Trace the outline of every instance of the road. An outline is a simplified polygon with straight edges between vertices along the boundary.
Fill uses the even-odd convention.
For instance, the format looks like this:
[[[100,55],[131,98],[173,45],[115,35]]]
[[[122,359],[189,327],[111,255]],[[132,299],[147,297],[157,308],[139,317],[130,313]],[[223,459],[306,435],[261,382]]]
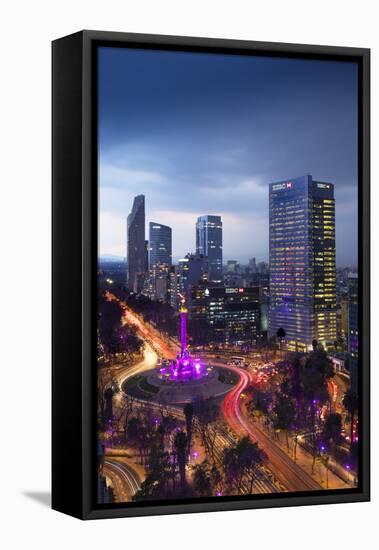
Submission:
[[[263,467],[257,473],[253,488],[253,493],[268,494],[281,492],[280,488],[273,478]],[[226,430],[218,429],[218,433],[215,442],[214,449],[217,460],[221,463],[224,449],[232,445],[235,445],[236,441]],[[249,494],[248,486],[242,486],[242,494]]]
[[[123,318],[124,322],[134,326],[144,341],[149,343],[157,353],[168,359],[172,359],[175,358],[179,347],[175,347],[171,342],[167,342],[162,336],[160,332],[149,323],[143,321],[139,315],[129,308],[126,302],[121,300],[111,292],[107,291],[105,296],[109,300],[114,300],[119,303],[123,310]]]
[[[258,428],[251,423],[246,413],[241,406],[241,395],[245,389],[251,382],[250,375],[246,370],[236,367],[228,366],[229,369],[235,371],[240,375],[240,379],[236,386],[231,390],[225,398],[221,407],[225,420],[235,433],[242,437],[247,435],[265,451],[268,457],[268,466],[277,480],[289,491],[300,491],[319,490],[323,488],[285,453],[280,447]]]
[[[111,482],[114,492],[116,502],[128,502],[140,487],[142,479],[131,465],[123,458],[105,456],[103,470],[104,474]],[[153,368],[157,363],[157,355],[151,346],[147,343],[145,343],[143,359],[135,365],[115,369],[114,374],[120,388],[125,381],[131,377]],[[122,415],[122,393],[120,392],[114,396],[114,414],[119,420]]]
[[[276,481],[280,484],[285,491],[300,491],[319,490],[323,488],[306,472],[297,464],[273,441],[264,433],[251,423],[246,412],[241,409],[241,395],[246,387],[251,383],[251,374],[244,369],[228,365],[228,369],[236,372],[239,376],[239,381],[236,385],[226,396],[221,406],[221,410],[226,421],[230,428],[240,437],[247,435],[254,441],[258,443],[268,456],[268,467]],[[140,363],[133,367],[128,367],[119,371],[116,375],[120,385],[129,377],[152,368],[156,363],[157,357],[154,349],[164,357],[169,358],[175,356],[176,352],[173,346],[164,339],[156,329],[149,324],[144,322],[120,300],[112,294],[108,292],[108,299],[118,300],[124,311],[124,321],[133,325],[146,343],[145,357]],[[273,492],[277,487],[270,478],[262,472],[261,480],[262,485],[257,492]],[[228,444],[222,434],[217,442],[220,450]],[[182,411],[171,406],[173,415],[182,417]],[[224,367],[227,365],[215,363],[219,366]],[[149,404],[153,409],[157,405]]]
[[[123,383],[129,378],[131,377],[152,369],[157,365],[157,361],[158,357],[151,345],[146,342],[143,353],[143,358],[140,362],[135,365],[125,367],[120,369],[115,373],[115,377],[121,389]]]
[[[114,490],[115,502],[124,502],[131,501],[133,496],[138,490],[140,488],[141,482],[140,478],[134,469],[125,461],[120,458],[113,458],[106,457],[104,461],[103,470],[104,475],[110,480]]]

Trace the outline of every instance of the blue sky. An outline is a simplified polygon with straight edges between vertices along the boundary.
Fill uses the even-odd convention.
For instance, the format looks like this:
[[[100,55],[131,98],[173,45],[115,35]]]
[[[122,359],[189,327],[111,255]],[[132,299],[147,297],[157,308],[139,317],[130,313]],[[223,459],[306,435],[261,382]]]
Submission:
[[[311,173],[316,180],[334,183],[336,200],[337,266],[355,266],[357,259],[357,69],[355,64],[338,62],[140,50],[117,48],[99,48],[99,254],[126,255],[126,219],[136,194],[145,194],[147,223],[156,220],[173,228],[173,258],[181,257],[195,248],[195,217],[204,214],[222,215],[224,228],[224,260],[235,259],[245,262],[254,255],[259,260],[268,260],[268,183]]]

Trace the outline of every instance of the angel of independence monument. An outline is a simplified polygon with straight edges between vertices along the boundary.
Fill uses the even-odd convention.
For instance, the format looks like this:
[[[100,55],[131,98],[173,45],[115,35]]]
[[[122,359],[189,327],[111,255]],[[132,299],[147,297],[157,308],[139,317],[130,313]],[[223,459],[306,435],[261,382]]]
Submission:
[[[208,399],[225,395],[233,387],[229,383],[225,383],[219,380],[219,367],[208,366],[201,358],[192,356],[187,346],[187,318],[188,312],[184,298],[182,296],[179,310],[180,318],[180,348],[175,358],[170,360],[165,360],[152,370],[145,373],[142,378],[148,382],[143,385],[142,391],[146,393],[146,387],[156,389],[147,397],[152,401],[170,404],[182,404],[191,401],[197,397]],[[138,380],[136,385],[140,385],[142,380]]]
[[[193,358],[187,348],[187,317],[188,311],[186,306],[184,297],[181,298],[180,313],[180,350],[175,359],[171,361],[167,367],[162,367],[160,370],[161,374],[172,380],[183,381],[198,379],[207,374],[208,372],[199,358]]]

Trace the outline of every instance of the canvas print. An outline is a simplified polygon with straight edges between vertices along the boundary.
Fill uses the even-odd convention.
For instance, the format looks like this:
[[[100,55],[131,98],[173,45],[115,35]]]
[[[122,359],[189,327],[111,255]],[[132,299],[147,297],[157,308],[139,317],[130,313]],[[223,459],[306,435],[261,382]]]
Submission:
[[[98,261],[97,284],[97,504],[106,505],[239,498],[254,498],[355,489],[359,483],[359,416],[358,139],[358,68],[355,62],[343,61],[98,46]]]

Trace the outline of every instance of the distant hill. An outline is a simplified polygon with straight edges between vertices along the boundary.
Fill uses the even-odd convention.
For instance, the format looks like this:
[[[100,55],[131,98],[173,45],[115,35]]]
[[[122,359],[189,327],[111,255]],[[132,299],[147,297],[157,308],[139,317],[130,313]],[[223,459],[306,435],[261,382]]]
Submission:
[[[125,259],[123,257],[115,255],[109,254],[107,255],[100,256],[99,261],[99,263],[104,263],[115,262],[120,263],[125,262]]]

